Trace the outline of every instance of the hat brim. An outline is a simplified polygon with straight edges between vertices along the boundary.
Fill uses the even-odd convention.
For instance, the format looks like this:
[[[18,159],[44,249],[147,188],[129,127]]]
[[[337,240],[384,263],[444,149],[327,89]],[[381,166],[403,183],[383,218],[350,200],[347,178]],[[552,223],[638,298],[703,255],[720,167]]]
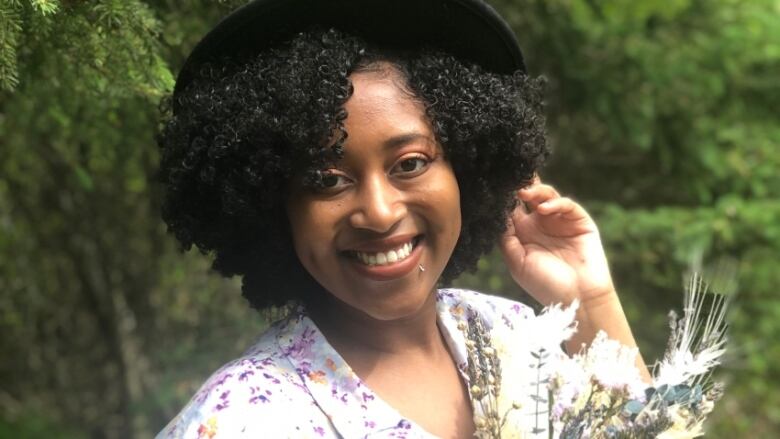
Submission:
[[[192,80],[198,68],[205,63],[248,50],[258,51],[291,37],[300,32],[314,27],[333,28],[361,37],[374,44],[403,49],[412,49],[428,46],[438,48],[457,57],[477,64],[489,72],[510,74],[516,71],[526,72],[522,54],[514,34],[506,22],[488,5],[480,0],[257,0],[235,10],[214,27],[195,47],[181,69],[174,90],[174,96],[183,90]]]

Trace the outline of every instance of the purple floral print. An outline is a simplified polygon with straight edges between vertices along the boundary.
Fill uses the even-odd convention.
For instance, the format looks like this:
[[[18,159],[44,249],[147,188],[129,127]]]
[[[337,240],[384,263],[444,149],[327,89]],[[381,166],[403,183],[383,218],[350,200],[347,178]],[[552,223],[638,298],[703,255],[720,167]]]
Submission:
[[[272,325],[242,357],[228,363],[210,377],[188,404],[158,435],[157,439],[179,438],[200,439],[275,437],[358,438],[370,437],[427,438],[434,437],[411,420],[405,418],[368,388],[327,341],[303,308],[299,308],[288,317]],[[465,341],[457,324],[474,315],[483,316],[487,325],[498,324],[511,328],[515,323],[533,318],[532,310],[524,305],[497,297],[460,289],[444,289],[437,292],[438,324],[464,380],[468,384]]]

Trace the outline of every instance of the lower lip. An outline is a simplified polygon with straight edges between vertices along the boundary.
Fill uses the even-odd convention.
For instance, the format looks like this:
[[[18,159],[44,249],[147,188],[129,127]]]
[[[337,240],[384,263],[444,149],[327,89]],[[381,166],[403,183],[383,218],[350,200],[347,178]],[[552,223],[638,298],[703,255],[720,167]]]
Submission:
[[[367,265],[355,259],[351,259],[351,262],[358,272],[371,279],[381,281],[393,280],[404,276],[413,270],[418,266],[422,251],[422,244],[425,239],[420,239],[418,243],[412,250],[411,254],[405,259],[401,261],[384,265]]]

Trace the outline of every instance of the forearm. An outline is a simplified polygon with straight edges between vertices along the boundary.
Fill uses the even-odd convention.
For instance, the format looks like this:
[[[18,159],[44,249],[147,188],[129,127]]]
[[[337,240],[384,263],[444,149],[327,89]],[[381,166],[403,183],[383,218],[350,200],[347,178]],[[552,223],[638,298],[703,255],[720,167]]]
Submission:
[[[637,345],[616,292],[612,291],[609,293],[600,295],[581,303],[576,316],[578,323],[578,329],[574,336],[565,343],[567,352],[571,354],[579,351],[583,345],[589,345],[600,330],[605,331],[609,338],[617,341],[626,346],[637,347]],[[648,369],[640,353],[637,357],[636,364],[644,381],[649,383],[651,379]]]

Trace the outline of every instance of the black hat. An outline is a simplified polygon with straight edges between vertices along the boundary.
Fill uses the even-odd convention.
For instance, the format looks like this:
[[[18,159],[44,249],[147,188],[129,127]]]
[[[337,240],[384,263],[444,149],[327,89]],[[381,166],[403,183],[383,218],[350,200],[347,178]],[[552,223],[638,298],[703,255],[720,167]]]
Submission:
[[[427,45],[441,49],[458,57],[475,63],[489,71],[506,74],[525,70],[522,54],[514,34],[506,22],[483,0],[256,0],[237,9],[215,26],[195,47],[179,73],[174,91],[174,96],[182,91],[192,79],[199,66],[204,63],[247,50],[257,51],[312,27],[335,28],[363,38],[369,42],[396,48],[416,48]]]

